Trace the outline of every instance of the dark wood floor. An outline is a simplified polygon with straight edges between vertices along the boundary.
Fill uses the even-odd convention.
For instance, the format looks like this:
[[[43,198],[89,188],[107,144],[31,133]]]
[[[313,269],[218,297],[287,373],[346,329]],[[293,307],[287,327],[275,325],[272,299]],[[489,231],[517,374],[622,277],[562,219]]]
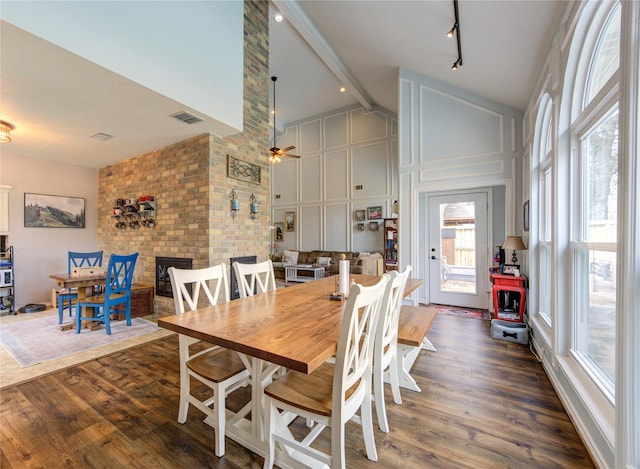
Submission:
[[[590,468],[594,465],[542,369],[526,346],[490,339],[488,321],[439,315],[432,326],[429,336],[438,352],[421,352],[412,372],[423,392],[403,391],[403,406],[394,405],[387,388],[387,408],[391,430],[388,434],[375,431],[379,459],[376,463],[366,460],[359,426],[348,423],[347,440],[347,468]],[[177,423],[178,373],[177,338],[173,336],[89,362],[29,382],[2,390],[0,413],[1,453],[0,468],[206,468],[260,468],[264,460],[228,439],[226,457],[218,458],[214,455],[212,430],[202,422],[202,414],[191,407],[188,421],[183,426]],[[247,389],[230,398],[230,406],[238,408],[249,396]],[[323,434],[319,445],[328,446]]]

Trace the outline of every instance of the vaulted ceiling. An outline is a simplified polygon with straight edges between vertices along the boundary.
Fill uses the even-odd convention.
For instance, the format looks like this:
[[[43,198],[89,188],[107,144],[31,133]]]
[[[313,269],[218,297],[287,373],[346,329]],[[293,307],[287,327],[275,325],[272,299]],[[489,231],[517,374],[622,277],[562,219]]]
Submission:
[[[457,58],[456,41],[445,36],[454,23],[453,1],[445,0],[421,1],[336,1],[322,0],[294,1],[274,0],[270,5],[270,75],[278,76],[276,101],[279,125],[358,103],[367,108],[378,106],[397,113],[398,69],[404,68],[515,109],[524,110],[536,75],[566,3],[562,1],[515,1],[459,0],[460,32],[463,66],[454,72],[450,67]],[[13,142],[0,147],[1,154],[44,158],[97,168],[207,131],[220,132],[219,123],[207,122],[199,127],[158,123],[153,113],[171,114],[179,104],[34,35],[3,21],[0,66],[2,77],[0,92],[0,118],[16,125]],[[89,148],[87,137],[97,132],[95,116],[100,116],[101,125],[111,120],[110,128],[118,132],[118,143]],[[272,17],[280,11],[285,19],[278,24]]]

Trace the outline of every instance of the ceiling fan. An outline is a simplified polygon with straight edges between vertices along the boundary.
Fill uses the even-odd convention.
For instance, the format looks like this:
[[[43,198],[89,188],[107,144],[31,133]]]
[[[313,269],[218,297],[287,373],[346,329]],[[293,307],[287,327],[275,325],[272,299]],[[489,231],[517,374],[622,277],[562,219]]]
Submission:
[[[271,79],[273,82],[273,100],[274,104],[273,109],[273,130],[274,128],[273,146],[270,150],[269,162],[273,163],[277,163],[281,161],[281,157],[300,158],[300,156],[286,153],[289,151],[295,149],[295,146],[291,146],[281,149],[277,147],[276,138],[277,133],[276,120],[276,101],[275,84],[278,77],[272,76]]]

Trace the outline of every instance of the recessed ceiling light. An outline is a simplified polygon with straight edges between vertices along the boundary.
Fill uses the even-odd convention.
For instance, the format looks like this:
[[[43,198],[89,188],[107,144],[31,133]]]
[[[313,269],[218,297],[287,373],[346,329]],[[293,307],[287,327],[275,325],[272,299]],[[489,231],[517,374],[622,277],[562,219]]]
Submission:
[[[342,86],[341,88],[340,86],[340,92],[343,93],[346,91],[346,87]]]
[[[278,12],[274,14],[274,20],[279,23],[283,21],[283,15],[280,13]]]

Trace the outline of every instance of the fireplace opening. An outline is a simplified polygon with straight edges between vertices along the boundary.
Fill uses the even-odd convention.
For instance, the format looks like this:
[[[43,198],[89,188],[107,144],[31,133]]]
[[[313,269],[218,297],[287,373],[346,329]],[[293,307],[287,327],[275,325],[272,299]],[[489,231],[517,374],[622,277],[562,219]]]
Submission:
[[[192,269],[193,259],[189,258],[161,257],[156,257],[156,295],[173,298],[173,294],[170,277],[168,271],[169,267],[173,267],[181,269]]]
[[[239,292],[237,280],[233,267],[233,263],[236,262],[247,264],[255,264],[257,261],[257,256],[244,256],[242,257],[236,257],[230,258],[230,267],[231,265],[230,274],[230,299],[232,300],[236,299],[240,297]]]

